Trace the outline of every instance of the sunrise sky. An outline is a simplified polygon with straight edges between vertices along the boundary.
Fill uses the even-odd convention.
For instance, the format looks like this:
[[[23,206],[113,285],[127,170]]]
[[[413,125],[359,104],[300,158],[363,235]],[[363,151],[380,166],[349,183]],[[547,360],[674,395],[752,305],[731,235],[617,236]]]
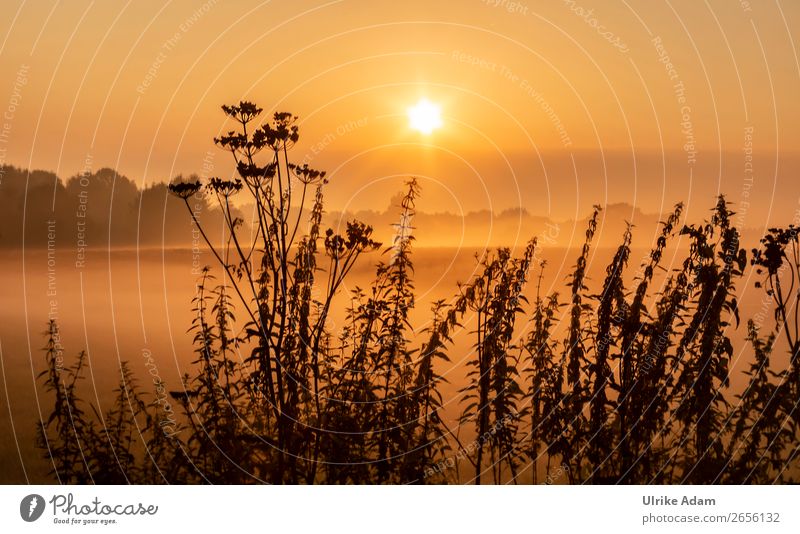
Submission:
[[[331,172],[330,206],[340,208],[385,207],[405,176],[418,175],[425,190],[419,208],[428,211],[501,210],[518,206],[545,215],[570,218],[595,203],[628,202],[657,213],[684,199],[695,214],[705,213],[719,190],[748,212],[748,224],[791,220],[798,205],[800,158],[800,68],[797,52],[800,4],[796,2],[680,1],[551,1],[465,0],[456,2],[340,0],[336,1],[32,1],[4,0],[0,32],[1,106],[0,157],[6,164],[54,171],[64,179],[87,168],[113,167],[142,185],[188,173],[230,175],[232,163],[210,140],[227,127],[218,106],[248,98],[271,111],[290,110],[301,117],[301,141],[293,157]],[[407,110],[422,98],[440,107],[442,126],[428,134],[410,128]]]

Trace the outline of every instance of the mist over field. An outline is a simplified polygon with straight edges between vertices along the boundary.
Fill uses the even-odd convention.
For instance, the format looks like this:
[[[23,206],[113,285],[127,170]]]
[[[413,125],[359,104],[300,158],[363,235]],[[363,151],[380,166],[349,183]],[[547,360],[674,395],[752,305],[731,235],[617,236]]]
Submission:
[[[0,214],[0,247],[21,248],[44,248],[55,245],[60,249],[97,249],[142,247],[197,248],[202,240],[184,204],[169,193],[165,182],[156,182],[140,188],[135,180],[106,168],[64,179],[48,171],[28,171],[11,166],[3,166],[0,184],[0,200],[6,208]],[[521,246],[532,237],[538,237],[542,246],[569,247],[580,243],[591,206],[573,216],[550,216],[525,205],[494,211],[490,209],[456,212],[422,201],[438,184],[421,181],[424,190],[420,204],[431,211],[418,210],[413,224],[421,230],[415,234],[416,246],[430,248]],[[373,226],[379,239],[388,244],[398,219],[396,209],[402,197],[402,176],[382,186],[386,195],[376,194],[371,202],[353,200],[351,209],[342,210],[347,204],[331,200],[326,202],[325,223],[335,228],[342,227],[348,219],[357,219]],[[628,223],[637,228],[634,245],[648,247],[657,235],[660,221],[672,210],[673,204],[644,208],[622,202],[604,203],[596,243],[600,246],[615,246]],[[792,207],[792,197],[782,198],[784,209],[773,209],[758,200],[750,180],[727,197],[737,215],[735,222],[750,246],[755,245],[769,224],[787,224],[800,218],[800,205]],[[210,196],[201,194],[192,199],[191,209],[201,223],[220,232],[224,229],[222,214]],[[243,202],[234,207],[245,231],[252,232],[254,204]],[[702,207],[698,196],[688,212],[700,218],[706,215],[716,193],[710,191]],[[180,180],[209,178],[201,174],[175,177]],[[332,187],[336,194],[342,188]],[[760,217],[770,211],[769,218]]]
[[[55,176],[38,172],[30,179],[39,186],[29,188],[25,247],[11,239],[2,243],[6,250],[0,268],[10,283],[2,285],[2,300],[6,304],[0,312],[0,331],[7,409],[0,412],[0,425],[14,430],[3,434],[0,447],[4,483],[47,482],[50,463],[33,447],[35,429],[28,423],[46,416],[47,402],[34,377],[44,369],[44,335],[49,319],[58,321],[65,360],[73,358],[81,349],[88,352],[90,403],[100,406],[111,402],[121,363],[126,360],[145,388],[152,376],[176,389],[195,359],[192,338],[186,333],[195,317],[190,305],[205,266],[220,280],[223,274],[191,223],[185,208],[160,185],[142,192],[109,170],[87,177],[91,209],[86,210],[84,251],[80,245],[80,177],[57,189],[57,216],[35,217],[46,210],[36,202],[50,198]],[[430,306],[437,300],[453,301],[460,285],[479,275],[479,259],[501,244],[513,246],[527,237],[537,237],[541,245],[535,259],[547,263],[540,291],[568,294],[568,280],[580,248],[567,245],[581,240],[586,221],[553,222],[545,218],[506,213],[492,218],[478,212],[462,219],[450,214],[417,214],[414,218],[414,281],[418,295],[409,321],[418,335],[431,326]],[[617,204],[604,210],[595,247],[590,254],[587,269],[590,292],[597,291],[629,217],[636,222],[637,234],[645,241],[658,231],[657,216]],[[459,391],[466,378],[466,363],[474,353],[467,321],[464,328],[455,332],[451,361],[440,372],[447,380],[443,416],[452,425],[458,424],[463,396]],[[380,250],[361,256],[351,276],[341,288],[327,326],[333,335],[341,333],[346,321],[344,311],[350,303],[350,291],[372,285],[377,262],[386,260],[387,253]],[[737,292],[742,317],[758,317],[764,329],[774,324],[768,299],[753,287],[755,280],[752,270]],[[726,328],[737,349],[730,370],[732,390],[740,392],[746,385],[747,347],[744,325]],[[395,196],[384,211],[364,211],[350,215],[375,224],[377,236],[390,244],[396,225],[400,196]],[[664,271],[655,277],[660,288],[669,269],[676,269],[688,243],[680,238],[665,251]],[[651,250],[642,243],[632,248],[630,264],[625,276],[627,283],[634,283]],[[210,225],[221,224],[220,212],[200,197],[190,200],[201,220]],[[514,337],[521,340],[532,328],[527,320],[519,323]],[[568,312],[557,315],[556,333],[568,328]],[[533,301],[536,289],[530,281],[523,291]],[[248,347],[243,344],[236,357],[246,360]],[[335,212],[329,216],[334,225],[346,216]],[[15,170],[4,187],[25,174]],[[540,465],[538,478],[554,477]],[[466,429],[460,439],[474,439],[474,432]],[[789,361],[787,354],[779,354],[774,363]],[[552,482],[567,482],[563,471]],[[135,221],[141,200],[141,221]],[[459,236],[457,227],[471,229]],[[521,478],[530,482],[531,471]],[[114,186],[114,203],[108,190]]]
[[[103,2],[6,0],[0,30],[0,326],[0,482],[80,485],[239,484],[791,484],[800,482],[800,79],[800,3],[563,0],[558,2],[371,0]],[[20,511],[23,521],[34,520],[36,494]]]

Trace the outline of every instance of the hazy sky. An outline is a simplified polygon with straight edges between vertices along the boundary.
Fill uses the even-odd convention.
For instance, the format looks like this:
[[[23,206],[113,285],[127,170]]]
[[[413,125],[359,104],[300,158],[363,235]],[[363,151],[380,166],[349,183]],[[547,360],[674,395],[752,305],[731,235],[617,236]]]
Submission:
[[[800,187],[797,183],[800,142],[800,70],[797,51],[800,3],[787,1],[517,1],[497,0],[423,1],[168,1],[4,0],[0,36],[0,111],[0,158],[17,166],[49,169],[65,178],[85,168],[113,167],[142,184],[189,172],[226,175],[231,172],[230,160],[210,142],[226,126],[218,106],[250,98],[268,111],[289,110],[302,117],[301,140],[294,156],[333,173],[328,197],[335,208],[380,206],[408,173],[420,175],[424,189],[422,209],[454,212],[521,205],[550,216],[570,216],[594,203],[626,201],[655,212],[683,199],[699,214],[713,203],[713,194],[721,190],[753,216],[752,223],[797,209]],[[405,110],[423,97],[441,106],[444,126],[428,137],[409,129]]]

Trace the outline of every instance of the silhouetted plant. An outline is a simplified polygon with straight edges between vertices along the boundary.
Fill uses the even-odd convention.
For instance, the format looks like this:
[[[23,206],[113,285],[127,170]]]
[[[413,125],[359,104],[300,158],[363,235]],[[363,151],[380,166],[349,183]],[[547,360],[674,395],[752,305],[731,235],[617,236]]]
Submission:
[[[529,388],[526,396],[529,400],[528,413],[530,420],[529,439],[530,443],[528,453],[532,466],[533,483],[537,483],[539,451],[543,446],[546,456],[546,471],[550,473],[552,456],[550,445],[558,438],[557,429],[562,394],[564,367],[564,358],[558,356],[557,342],[553,330],[556,320],[556,314],[561,306],[558,300],[558,293],[554,293],[545,298],[541,295],[541,284],[547,262],[541,261],[532,318],[532,329],[522,346],[523,354],[522,360],[529,362],[525,373]]]
[[[700,482],[718,474],[723,455],[723,445],[720,439],[721,426],[727,401],[718,391],[729,384],[728,367],[733,348],[726,332],[731,317],[739,320],[734,280],[741,275],[746,263],[745,251],[739,247],[739,232],[729,221],[733,213],[729,211],[723,197],[719,197],[711,221],[702,227],[685,227],[681,232],[690,235],[692,247],[699,259],[695,267],[692,297],[694,311],[676,350],[675,360],[679,368],[674,394],[680,400],[674,414],[683,427],[679,431],[681,445],[672,458],[680,463],[685,480]]]
[[[190,328],[196,356],[179,389],[169,391],[163,382],[155,383],[152,400],[124,362],[109,410],[82,403],[79,388],[86,361],[85,352],[67,366],[56,322],[49,322],[41,382],[54,403],[39,425],[36,442],[53,464],[52,476],[64,483],[442,483],[467,480],[501,482],[538,481],[542,467],[550,484],[553,463],[574,483],[749,483],[790,482],[796,479],[800,417],[794,401],[800,394],[799,322],[800,252],[796,228],[771,229],[752,256],[775,310],[775,327],[763,339],[755,322],[748,322],[748,341],[753,350],[746,388],[735,397],[729,393],[729,368],[733,347],[728,330],[739,322],[736,284],[748,263],[726,201],[719,196],[709,223],[681,227],[690,247],[677,268],[657,278],[664,252],[679,225],[684,206],[676,204],[635,276],[627,277],[633,230],[628,225],[596,291],[589,292],[587,269],[601,209],[595,206],[567,286],[569,298],[561,303],[558,292],[542,293],[543,261],[534,290],[527,288],[537,242],[532,239],[517,257],[506,247],[479,257],[477,274],[460,286],[450,301],[435,301],[427,328],[415,332],[410,315],[416,303],[412,254],[416,201],[420,193],[416,179],[407,181],[393,242],[385,248],[370,287],[351,289],[343,326],[335,332],[330,322],[343,285],[362,255],[379,249],[371,227],[356,221],[345,222],[343,233],[323,228],[325,173],[290,161],[289,151],[300,139],[296,116],[276,112],[267,124],[256,123],[263,110],[249,102],[222,108],[235,127],[214,141],[234,157],[238,178],[172,183],[169,190],[183,201],[222,271],[218,282],[207,267],[198,282]],[[457,429],[450,428],[443,414],[443,368],[451,359],[456,335],[474,336]],[[217,201],[225,228],[214,240],[196,217],[188,200],[205,194]],[[253,233],[246,233],[231,197],[244,193],[253,204]],[[781,334],[789,347],[789,365],[777,367],[772,357]],[[456,458],[469,462],[469,474],[463,477]],[[173,413],[167,399],[176,400],[183,409]]]
[[[567,473],[571,480],[581,480],[583,476],[581,470],[581,455],[584,450],[586,435],[586,418],[583,410],[588,386],[582,372],[586,364],[586,343],[589,339],[590,333],[585,327],[584,322],[591,307],[583,302],[583,293],[587,288],[585,284],[588,257],[597,227],[598,216],[601,210],[600,206],[595,206],[587,226],[584,242],[572,273],[569,285],[571,295],[568,334],[564,344],[564,357],[566,364],[566,382],[560,408],[560,433],[553,444],[554,449],[561,457],[564,464],[568,466]]]
[[[731,438],[725,456],[730,459],[718,475],[721,480],[730,483],[752,483],[767,484],[784,480],[786,461],[794,446],[796,426],[788,416],[793,409],[791,385],[785,372],[776,375],[770,368],[770,359],[775,341],[774,331],[765,339],[760,338],[757,328],[751,319],[748,323],[748,338],[754,349],[754,359],[746,373],[750,379],[743,393],[737,396],[739,400],[731,415],[733,425]],[[772,378],[778,379],[776,384]]]
[[[93,458],[95,451],[88,448],[95,440],[93,423],[87,416],[78,395],[77,388],[78,381],[82,379],[82,374],[85,364],[86,352],[80,352],[76,361],[72,366],[66,367],[61,346],[59,329],[55,320],[50,320],[46,334],[45,357],[46,369],[39,374],[46,391],[52,392],[54,396],[54,407],[47,419],[39,423],[37,430],[37,445],[46,451],[46,458],[54,464],[51,473],[62,484],[83,484],[93,482],[89,460]],[[84,451],[92,450],[92,454],[86,455]]]
[[[472,291],[469,305],[476,318],[475,358],[469,361],[468,383],[463,389],[465,406],[460,423],[470,422],[475,425],[478,442],[475,463],[475,482],[480,485],[484,467],[484,449],[489,452],[490,466],[495,482],[499,482],[504,462],[515,479],[518,456],[522,453],[515,445],[520,415],[517,407],[523,396],[516,356],[518,349],[514,343],[514,331],[517,315],[521,313],[525,298],[522,294],[528,275],[536,243],[532,239],[519,259],[512,258],[510,249],[499,249],[496,256],[484,258],[481,262],[482,272],[470,287]]]
[[[656,365],[655,359],[662,360],[663,353],[649,353],[648,349],[662,350],[667,347],[658,348],[665,325],[661,323],[654,324],[646,305],[648,290],[661,260],[669,239],[679,222],[683,209],[683,204],[679,203],[662,225],[662,229],[639,276],[633,300],[627,308],[620,334],[619,392],[618,399],[620,476],[619,480],[624,481],[633,467],[634,457],[647,453],[642,449],[648,446],[653,435],[659,428],[645,417],[645,411],[656,412],[648,409],[646,402],[653,406],[655,400],[650,396],[659,394],[652,386],[660,383],[661,376],[651,372]],[[657,331],[656,343],[647,344],[648,335],[653,335]],[[671,318],[675,312],[669,312]]]
[[[772,300],[777,331],[783,331],[789,348],[791,374],[788,378],[796,398],[800,393],[800,324],[798,308],[800,297],[800,246],[797,227],[791,225],[784,229],[772,227],[761,240],[761,247],[753,250],[752,264],[757,267],[757,273],[765,275],[763,282],[758,282],[757,287],[765,286],[768,297]],[[800,413],[795,411],[793,417],[796,423],[800,424]]]

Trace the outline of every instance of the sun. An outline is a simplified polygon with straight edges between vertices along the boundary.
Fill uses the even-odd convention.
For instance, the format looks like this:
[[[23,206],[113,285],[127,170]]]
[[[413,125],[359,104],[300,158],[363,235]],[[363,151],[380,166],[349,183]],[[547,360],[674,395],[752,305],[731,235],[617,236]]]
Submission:
[[[442,126],[441,112],[440,107],[425,99],[421,99],[415,106],[408,108],[408,115],[411,128],[418,131],[423,134],[427,135],[431,134],[434,130]]]

